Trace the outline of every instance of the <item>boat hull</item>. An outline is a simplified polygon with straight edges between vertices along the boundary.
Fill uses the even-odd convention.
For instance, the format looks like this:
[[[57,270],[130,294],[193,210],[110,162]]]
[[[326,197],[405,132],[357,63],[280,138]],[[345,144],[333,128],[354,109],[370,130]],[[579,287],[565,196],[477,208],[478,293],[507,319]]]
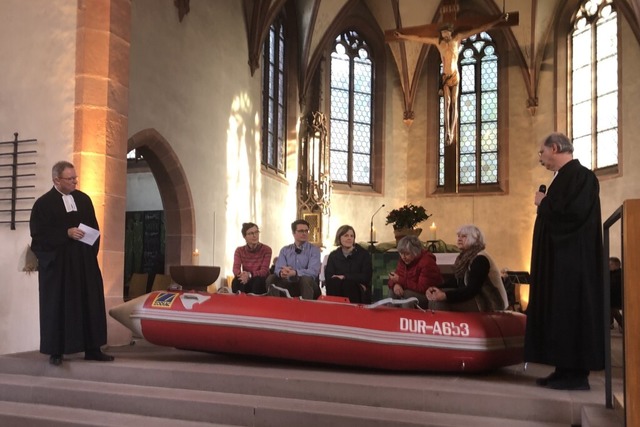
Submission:
[[[201,351],[240,354],[392,370],[467,372],[484,371],[523,362],[523,346],[526,317],[520,313],[508,312],[482,313],[464,313],[359,305],[329,301],[310,301],[298,299],[257,296],[242,294],[210,294],[195,292],[154,292],[110,310],[111,315],[153,344]]]

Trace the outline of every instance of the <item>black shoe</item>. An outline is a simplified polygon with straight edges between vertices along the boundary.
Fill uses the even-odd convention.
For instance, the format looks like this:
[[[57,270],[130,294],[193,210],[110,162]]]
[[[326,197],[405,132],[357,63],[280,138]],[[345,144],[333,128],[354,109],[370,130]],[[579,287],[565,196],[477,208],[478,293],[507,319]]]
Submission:
[[[590,390],[590,387],[587,376],[581,376],[564,375],[554,379],[550,379],[547,383],[545,387],[552,389],[559,390]]]
[[[546,377],[536,379],[536,384],[540,386],[545,387],[548,385],[549,381],[554,380],[560,375],[558,371],[556,370]]]
[[[55,355],[51,355],[49,361],[49,363],[55,366],[60,366],[62,363],[62,359],[63,361],[62,355],[57,355],[57,354]]]
[[[114,357],[110,355],[104,353],[99,350],[95,351],[91,351],[85,352],[85,356],[84,359],[87,360],[106,362],[113,361]]]

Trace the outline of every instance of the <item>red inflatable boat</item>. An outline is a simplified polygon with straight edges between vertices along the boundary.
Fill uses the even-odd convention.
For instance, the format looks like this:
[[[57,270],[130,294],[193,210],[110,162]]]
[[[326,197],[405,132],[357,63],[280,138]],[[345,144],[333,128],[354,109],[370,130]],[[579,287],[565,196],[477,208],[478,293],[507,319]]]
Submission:
[[[430,311],[392,306],[396,301],[386,300],[370,305],[357,305],[330,300],[307,300],[238,294],[213,294],[198,292],[172,292],[166,291],[147,294],[110,310],[110,315],[137,334],[153,344],[201,351],[256,355],[278,358],[393,370],[432,371],[458,371],[477,372],[523,362],[523,347],[526,316],[515,312],[469,313]]]

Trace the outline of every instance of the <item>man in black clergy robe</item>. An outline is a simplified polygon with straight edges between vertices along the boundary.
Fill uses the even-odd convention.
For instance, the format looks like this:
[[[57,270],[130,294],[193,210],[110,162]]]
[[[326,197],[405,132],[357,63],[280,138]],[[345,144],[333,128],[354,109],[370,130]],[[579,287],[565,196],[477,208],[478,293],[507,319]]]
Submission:
[[[61,364],[64,354],[84,352],[86,360],[113,361],[113,357],[102,352],[100,347],[106,343],[106,316],[102,276],[97,259],[100,238],[91,245],[80,241],[86,233],[77,227],[84,224],[97,230],[98,225],[91,199],[88,195],[76,189],[78,178],[73,165],[65,160],[55,164],[52,169],[53,188],[35,201],[31,214],[30,227],[32,242],[31,246],[38,259],[40,324],[40,352],[50,355],[50,363],[57,366]]]
[[[590,370],[602,370],[604,364],[603,257],[601,212],[599,196],[599,184],[595,174],[573,158],[573,145],[566,135],[555,133],[548,136],[541,146],[539,151],[540,163],[556,174],[546,193],[538,191],[535,195],[535,203],[538,207],[534,229],[531,265],[531,282],[525,341],[525,361],[555,366],[555,371],[547,377],[538,379],[536,383],[541,386],[554,389],[589,390],[588,374]]]

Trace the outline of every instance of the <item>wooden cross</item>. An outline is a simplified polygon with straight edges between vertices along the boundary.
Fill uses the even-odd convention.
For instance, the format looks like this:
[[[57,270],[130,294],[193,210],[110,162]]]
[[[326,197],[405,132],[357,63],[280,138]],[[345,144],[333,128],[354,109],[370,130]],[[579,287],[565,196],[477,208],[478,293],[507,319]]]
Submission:
[[[475,28],[479,28],[496,21],[499,15],[468,17],[457,20],[457,14],[459,10],[458,0],[444,0],[440,10],[442,18],[440,22],[429,24],[385,31],[385,42],[401,41],[402,39],[398,37],[396,33],[400,31],[403,35],[412,35],[424,37],[439,37],[441,28],[447,25],[451,26],[455,32],[460,33],[466,32]],[[519,25],[519,12],[509,12],[507,20],[495,24],[491,28],[497,28],[515,26]]]
[[[463,19],[456,19],[459,8],[458,0],[444,0],[440,10],[442,21],[437,23],[385,31],[385,40],[389,42],[407,40],[436,46],[440,54],[443,66],[442,86],[444,99],[445,139],[446,145],[452,145],[457,139],[457,131],[459,86],[458,55],[461,42],[472,35],[486,31],[491,28],[517,25],[519,21],[518,12],[506,13],[500,15],[475,17]]]

